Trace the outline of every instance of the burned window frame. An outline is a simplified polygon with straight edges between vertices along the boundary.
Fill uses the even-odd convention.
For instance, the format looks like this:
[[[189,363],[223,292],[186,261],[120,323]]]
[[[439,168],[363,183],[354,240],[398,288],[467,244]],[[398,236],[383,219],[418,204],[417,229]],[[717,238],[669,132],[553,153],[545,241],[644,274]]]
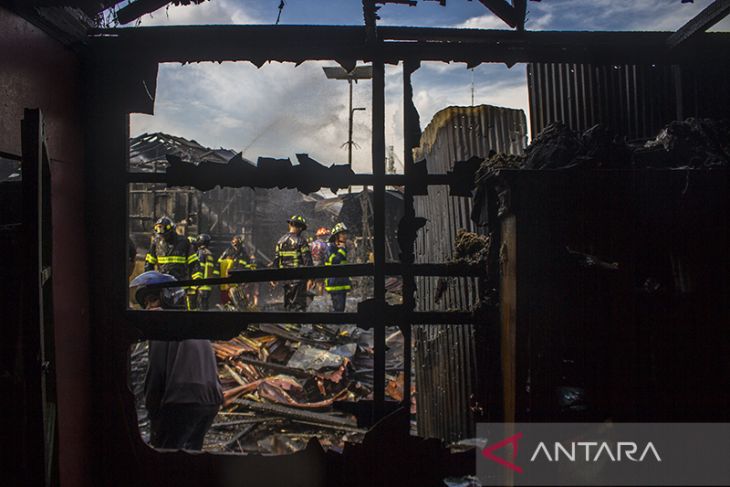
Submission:
[[[483,276],[483,269],[451,264],[414,264],[414,246],[420,225],[413,204],[413,195],[426,193],[429,185],[448,185],[457,193],[470,190],[469,171],[429,175],[424,164],[414,161],[411,149],[418,145],[420,132],[417,113],[412,98],[411,77],[422,61],[462,62],[471,67],[487,61],[514,64],[520,62],[589,62],[618,63],[700,61],[695,49],[666,49],[666,33],[597,33],[480,31],[474,30],[361,26],[243,26],[159,27],[94,30],[90,33],[87,66],[87,197],[90,202],[87,218],[90,240],[88,265],[93,279],[90,308],[96,324],[95,351],[106,360],[94,379],[103,385],[99,425],[119,421],[120,401],[126,422],[135,414],[131,394],[126,394],[126,360],[130,344],[141,339],[231,338],[252,322],[351,323],[375,330],[375,388],[372,415],[375,420],[385,417],[385,326],[398,325],[404,333],[404,363],[411,363],[411,326],[419,324],[487,324],[484,318],[470,312],[415,312],[415,276]],[[346,267],[251,271],[247,278],[268,281],[273,275],[289,279],[304,271],[308,277],[323,277],[335,272],[374,276],[375,298],[361,303],[357,313],[331,313],[157,312],[128,310],[125,259],[127,239],[127,223],[128,183],[142,182],[192,185],[189,180],[169,181],[167,173],[128,173],[130,112],[153,113],[158,64],[164,62],[247,61],[259,66],[268,61],[300,63],[309,60],[330,60],[352,70],[358,61],[372,63],[372,174],[342,176],[345,186],[366,184],[374,188],[374,263]],[[384,88],[385,64],[403,63],[404,175],[386,175]],[[399,226],[400,262],[386,263],[384,244],[384,194],[388,185],[404,186],[404,217]],[[403,279],[403,305],[388,305],[385,300],[385,276],[400,275]],[[727,39],[700,39],[704,63],[723,52]],[[403,405],[410,405],[410,370],[406,368]],[[402,431],[409,433],[406,421]]]

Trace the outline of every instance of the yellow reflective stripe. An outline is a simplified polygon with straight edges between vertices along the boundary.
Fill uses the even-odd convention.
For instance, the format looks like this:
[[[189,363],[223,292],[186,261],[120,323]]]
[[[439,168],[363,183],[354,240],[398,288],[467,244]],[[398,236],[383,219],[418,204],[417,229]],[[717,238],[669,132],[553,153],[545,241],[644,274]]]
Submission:
[[[338,249],[338,253],[340,253],[343,257],[347,257],[347,254],[345,250],[341,248]]]
[[[182,256],[159,256],[157,259],[159,264],[185,264],[186,262],[186,258]]]
[[[281,251],[279,252],[280,256],[299,256],[301,252],[297,251]]]
[[[343,285],[339,286],[325,286],[325,288],[328,292],[345,291],[351,290],[351,286],[349,285]]]
[[[148,263],[153,264],[157,264],[157,260],[154,256],[149,253],[147,253],[145,259]]]
[[[204,275],[200,272],[196,272],[191,275],[192,279],[201,279],[203,276]]]
[[[198,255],[196,254],[192,254],[187,257],[187,263],[190,264],[196,261],[199,261]]]

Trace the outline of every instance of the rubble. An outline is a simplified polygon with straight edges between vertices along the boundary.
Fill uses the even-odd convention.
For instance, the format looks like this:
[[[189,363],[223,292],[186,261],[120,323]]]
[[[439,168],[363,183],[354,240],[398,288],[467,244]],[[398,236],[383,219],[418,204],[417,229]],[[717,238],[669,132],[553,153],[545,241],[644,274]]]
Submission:
[[[476,180],[479,180],[491,174],[500,169],[519,169],[523,167],[525,162],[525,156],[521,155],[499,153],[495,153],[483,161],[476,173]]]
[[[466,261],[472,263],[479,263],[486,262],[489,252],[490,244],[490,240],[489,236],[479,234],[462,229],[457,230],[455,245],[455,261]]]
[[[373,374],[373,332],[361,330],[352,325],[319,325],[263,324],[253,326],[231,340],[211,342],[219,367],[219,376],[224,394],[224,403],[205,439],[204,450],[246,453],[285,454],[305,448],[310,439],[316,438],[325,449],[342,450],[345,441],[359,442],[366,431],[358,427],[357,417],[343,412],[352,408],[336,407],[334,403],[372,400]],[[397,327],[388,328],[386,360],[386,395],[390,400],[402,401],[404,384],[403,337]],[[144,405],[143,383],[147,365],[146,341],[133,346],[131,354],[131,386],[135,394],[138,411],[138,422],[145,442],[149,437],[149,426]]]
[[[646,142],[643,147],[638,149],[636,155],[637,163],[646,167],[668,167],[709,168],[717,166],[726,166],[730,161],[730,123],[726,121],[718,121],[707,119],[688,118],[684,121],[674,121],[669,124],[653,139]]]

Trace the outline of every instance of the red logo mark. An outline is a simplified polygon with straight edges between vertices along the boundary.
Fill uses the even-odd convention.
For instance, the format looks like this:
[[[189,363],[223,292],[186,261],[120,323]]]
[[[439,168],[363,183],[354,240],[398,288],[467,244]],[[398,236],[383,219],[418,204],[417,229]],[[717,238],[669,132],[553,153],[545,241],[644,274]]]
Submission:
[[[517,441],[523,437],[523,433],[518,433],[494,444],[486,447],[482,451],[483,456],[505,467],[518,473],[523,473],[523,469],[513,463],[493,454],[493,452],[507,445],[512,444],[513,448],[512,461],[515,461],[518,451]]]

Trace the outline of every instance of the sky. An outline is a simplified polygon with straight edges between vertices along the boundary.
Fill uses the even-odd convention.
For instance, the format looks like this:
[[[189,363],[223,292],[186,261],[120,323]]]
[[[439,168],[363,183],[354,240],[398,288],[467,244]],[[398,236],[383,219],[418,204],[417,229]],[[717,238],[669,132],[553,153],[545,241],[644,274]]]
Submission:
[[[296,67],[290,63],[269,63],[258,69],[249,62],[229,63],[160,64],[154,116],[133,114],[130,123],[131,136],[160,131],[191,139],[212,148],[223,147],[243,152],[244,157],[255,161],[258,156],[295,158],[295,153],[305,153],[325,164],[347,162],[347,152],[343,144],[347,139],[347,82],[326,79],[321,68],[335,63],[308,62]],[[683,3],[679,0],[543,0],[528,3],[527,30],[676,30],[709,4],[712,0],[696,0],[692,3]],[[509,68],[499,64],[483,64],[469,71],[464,64],[425,63],[413,76],[414,99],[423,129],[438,111],[449,106],[469,106],[474,91],[474,103],[522,109],[529,119],[525,67],[522,63]],[[136,27],[159,25],[246,24],[272,24],[277,20],[279,0],[210,0],[200,5],[171,6],[142,17]],[[444,8],[436,1],[421,0],[416,7],[389,4],[381,8],[379,25],[401,25],[503,29],[509,28],[476,0],[448,0]],[[363,25],[361,0],[285,0],[280,24]],[[360,81],[354,88],[354,106],[367,108],[355,113],[353,167],[358,172],[370,172],[370,81]],[[386,145],[392,145],[397,158],[402,160],[402,70],[400,66],[386,66]],[[730,19],[726,19],[711,30],[730,31]]]

